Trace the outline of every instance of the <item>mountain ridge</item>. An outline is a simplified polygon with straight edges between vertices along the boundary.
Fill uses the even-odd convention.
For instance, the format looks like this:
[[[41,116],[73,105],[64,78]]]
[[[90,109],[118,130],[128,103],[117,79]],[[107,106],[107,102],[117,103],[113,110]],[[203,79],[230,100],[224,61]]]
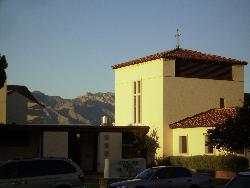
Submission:
[[[87,124],[97,126],[101,124],[101,116],[107,116],[110,123],[114,122],[114,101],[115,97],[114,93],[110,92],[103,93],[101,92],[95,93],[87,92],[84,96],[79,96],[73,99],[65,99],[59,96],[50,96],[43,93],[39,91],[33,91],[32,94],[37,100],[45,106],[45,108],[43,108],[37,104],[31,103],[29,104],[28,119],[29,124]]]

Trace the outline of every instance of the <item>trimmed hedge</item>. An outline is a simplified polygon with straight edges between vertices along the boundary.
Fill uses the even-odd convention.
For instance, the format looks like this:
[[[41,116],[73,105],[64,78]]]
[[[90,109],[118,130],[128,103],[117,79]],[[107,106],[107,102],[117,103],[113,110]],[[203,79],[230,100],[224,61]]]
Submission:
[[[228,155],[220,155],[216,156],[212,155],[207,155],[187,156],[174,156],[164,157],[156,159],[156,165],[168,165],[183,166],[192,169],[203,170],[201,169],[211,170],[218,171],[216,170],[233,171],[240,171],[247,170],[248,168],[248,159],[244,157],[230,154]]]

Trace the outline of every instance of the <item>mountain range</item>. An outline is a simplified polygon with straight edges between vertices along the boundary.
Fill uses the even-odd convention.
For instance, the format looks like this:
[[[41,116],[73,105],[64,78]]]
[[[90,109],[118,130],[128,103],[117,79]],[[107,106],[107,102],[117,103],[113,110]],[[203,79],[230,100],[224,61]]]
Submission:
[[[31,93],[37,100],[45,106],[44,108],[37,104],[29,103],[28,120],[29,124],[87,124],[96,126],[101,124],[101,116],[107,116],[110,123],[114,122],[114,101],[115,97],[114,93],[110,92],[104,93],[95,93],[87,92],[85,95],[77,97],[73,99],[65,99],[59,96],[49,96],[39,91],[35,91]]]

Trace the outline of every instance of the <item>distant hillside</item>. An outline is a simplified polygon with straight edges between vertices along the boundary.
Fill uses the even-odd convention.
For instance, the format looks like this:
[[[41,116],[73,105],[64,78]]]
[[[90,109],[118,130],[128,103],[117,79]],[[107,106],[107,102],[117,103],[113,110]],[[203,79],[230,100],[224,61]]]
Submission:
[[[29,108],[28,117],[29,123],[34,124],[83,124],[100,125],[101,121],[101,117],[105,115],[109,117],[110,122],[114,122],[114,97],[115,99],[114,93],[109,92],[107,93],[95,93],[95,94],[88,92],[85,96],[80,96],[74,99],[64,99],[59,96],[48,96],[43,93],[38,91],[31,92],[37,100],[46,106],[46,108],[41,108],[39,105],[32,103],[29,104]]]

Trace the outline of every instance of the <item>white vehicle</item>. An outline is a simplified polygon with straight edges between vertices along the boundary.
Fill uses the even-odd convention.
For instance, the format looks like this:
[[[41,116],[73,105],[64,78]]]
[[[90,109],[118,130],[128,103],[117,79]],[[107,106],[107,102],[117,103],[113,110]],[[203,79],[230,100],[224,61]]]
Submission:
[[[84,188],[84,176],[82,170],[75,163],[70,160],[61,158],[40,158],[36,159],[11,160],[0,162],[0,188]]]
[[[193,172],[188,169],[183,167],[171,166],[160,166],[158,167],[148,168],[135,177],[134,179],[113,183],[108,187],[111,188],[169,188],[167,187],[176,188],[211,188],[213,187],[212,183],[212,179],[209,175],[205,174],[201,174]]]

